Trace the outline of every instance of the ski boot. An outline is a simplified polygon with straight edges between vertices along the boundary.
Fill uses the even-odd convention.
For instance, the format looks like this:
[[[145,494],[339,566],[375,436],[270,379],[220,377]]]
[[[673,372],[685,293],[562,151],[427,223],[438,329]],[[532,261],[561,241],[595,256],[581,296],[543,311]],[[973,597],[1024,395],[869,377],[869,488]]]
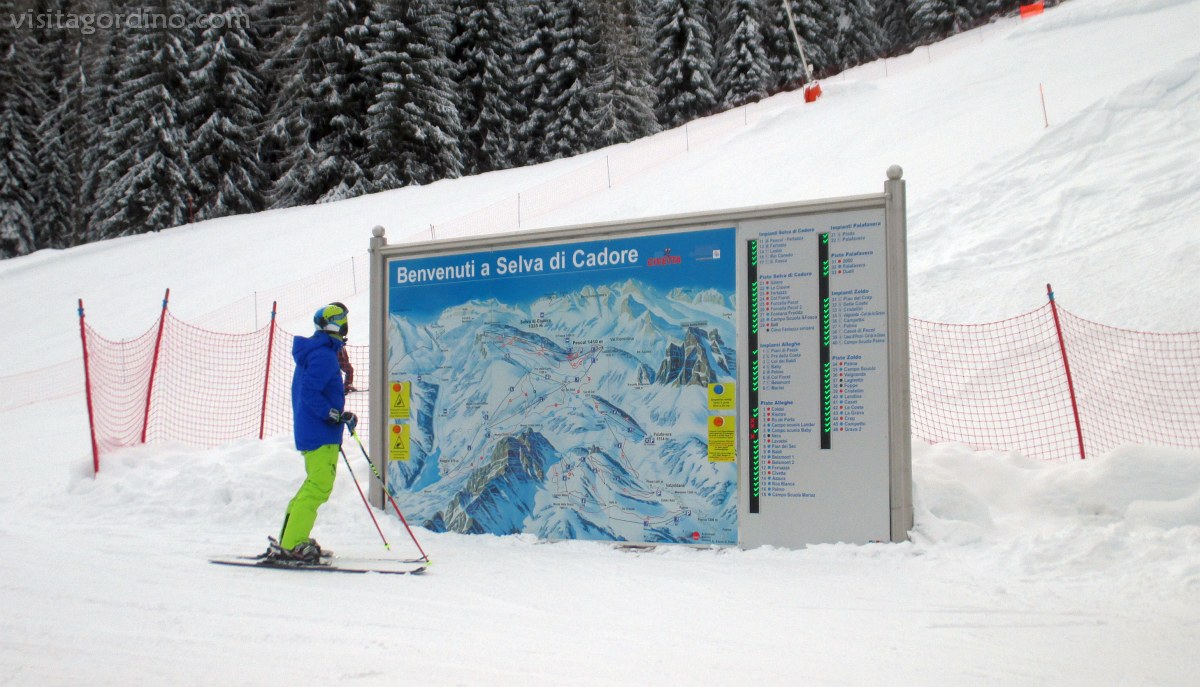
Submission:
[[[311,539],[303,540],[291,549],[284,549],[274,537],[268,536],[269,541],[267,551],[260,555],[260,558],[276,561],[303,564],[317,564],[332,557],[332,552],[321,548],[315,540]]]

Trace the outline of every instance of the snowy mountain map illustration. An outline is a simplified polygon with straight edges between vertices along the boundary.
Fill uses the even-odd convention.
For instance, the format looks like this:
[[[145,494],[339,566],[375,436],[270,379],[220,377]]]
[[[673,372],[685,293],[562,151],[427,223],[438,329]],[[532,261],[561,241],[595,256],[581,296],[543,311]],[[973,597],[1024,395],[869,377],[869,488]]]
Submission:
[[[736,358],[735,247],[733,228],[629,236],[472,253],[446,254],[391,260],[386,340],[390,405],[388,483],[411,521],[437,531],[501,534],[530,533],[542,538],[731,544],[737,541],[737,493],[734,449]]]

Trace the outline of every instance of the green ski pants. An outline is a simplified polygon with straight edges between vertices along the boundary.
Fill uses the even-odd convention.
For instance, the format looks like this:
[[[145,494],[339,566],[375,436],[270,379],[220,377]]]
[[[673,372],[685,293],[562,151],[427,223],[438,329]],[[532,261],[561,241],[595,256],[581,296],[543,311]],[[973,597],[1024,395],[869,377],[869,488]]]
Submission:
[[[327,501],[331,494],[335,478],[339,448],[339,444],[328,444],[311,451],[302,451],[307,477],[289,504],[280,538],[280,545],[285,549],[290,549],[308,538],[316,520],[318,508]]]

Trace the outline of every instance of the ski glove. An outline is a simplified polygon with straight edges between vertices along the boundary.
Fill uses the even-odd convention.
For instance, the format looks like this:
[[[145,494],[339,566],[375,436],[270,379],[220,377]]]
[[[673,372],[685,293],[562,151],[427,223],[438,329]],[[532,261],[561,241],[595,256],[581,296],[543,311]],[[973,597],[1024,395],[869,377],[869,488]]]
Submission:
[[[326,419],[330,424],[346,424],[352,434],[353,434],[357,425],[358,420],[357,416],[353,412],[347,411],[342,412],[331,408]]]

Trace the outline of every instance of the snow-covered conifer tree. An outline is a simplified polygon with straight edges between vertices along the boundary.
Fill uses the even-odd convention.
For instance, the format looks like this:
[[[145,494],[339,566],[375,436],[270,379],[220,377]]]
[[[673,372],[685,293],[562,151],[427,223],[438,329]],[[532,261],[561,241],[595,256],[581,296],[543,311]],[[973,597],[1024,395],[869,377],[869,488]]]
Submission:
[[[674,127],[711,112],[718,104],[713,79],[716,65],[711,37],[706,20],[706,10],[701,0],[661,0],[653,9],[653,69],[657,99],[656,111],[660,123],[667,127]]]
[[[259,71],[262,76],[262,94],[265,120],[263,130],[257,145],[257,158],[270,179],[272,190],[268,195],[274,199],[275,184],[285,174],[287,159],[297,145],[304,145],[306,127],[300,114],[309,75],[302,73],[301,67],[310,65],[302,60],[308,47],[301,42],[301,34],[313,17],[310,9],[314,3],[309,0],[265,0],[254,7],[252,29],[257,35],[256,42],[264,62]]]
[[[838,17],[842,15],[834,0],[788,0],[797,31],[803,45],[804,55],[816,78],[836,67],[836,50],[838,31]],[[796,42],[790,28],[786,10],[781,2],[774,2],[767,31],[767,54],[774,68],[777,87],[793,87],[805,81],[806,77]]]
[[[229,0],[200,0],[196,6],[207,16],[193,50],[189,77],[191,97],[186,104],[190,121],[189,159],[196,177],[193,201],[197,218],[211,218],[258,211],[264,208],[269,177],[258,160],[256,146],[264,121],[261,79],[257,73],[262,60],[239,4]]]
[[[596,124],[595,145],[601,147],[630,141],[655,133],[659,128],[654,110],[655,96],[649,69],[649,37],[637,11],[637,0],[615,0],[608,8],[597,16],[600,38],[594,64],[588,75],[588,90],[593,94]]]
[[[772,72],[768,85],[768,92],[803,82],[806,77],[802,61],[793,36],[790,30],[787,16],[782,4],[782,0],[763,0],[764,4],[761,12],[764,49]]]
[[[993,18],[1006,11],[1015,11],[1020,5],[1029,3],[1034,0],[967,0],[960,1],[960,5],[964,5],[971,22],[971,27],[986,23]],[[1054,0],[1045,3],[1047,7],[1058,3]]]
[[[460,0],[455,6],[455,19],[449,59],[454,63],[457,86],[448,93],[456,93],[459,113],[463,128],[462,145],[463,164],[467,173],[485,172],[513,166],[516,147],[515,135],[521,117],[517,91],[513,87],[515,77],[511,61],[517,42],[516,25],[508,2],[496,0]]]
[[[721,24],[724,38],[719,53],[717,86],[721,104],[727,107],[758,100],[766,96],[771,77],[771,71],[764,46],[763,32],[759,20],[759,8],[756,0],[729,0]]]
[[[454,100],[453,66],[448,58],[447,30],[434,0],[400,0],[378,8],[374,16],[374,36],[370,44],[366,70],[378,88],[368,112],[368,130],[370,169],[375,189],[384,190],[412,184],[427,184],[439,179],[459,176],[463,169],[459,142],[462,138],[462,130]]]
[[[98,197],[96,215],[100,235],[104,237],[122,236],[166,229],[188,222],[189,195],[194,185],[187,153],[188,141],[185,103],[187,98],[188,58],[192,36],[189,23],[182,28],[167,28],[134,32],[115,79],[115,110],[109,124],[106,148],[111,154],[104,167],[106,178],[111,180]],[[150,10],[167,14],[167,7],[161,6]]]
[[[908,52],[912,46],[912,40],[907,9],[910,0],[877,0],[876,11],[876,19],[882,35],[883,47],[881,54],[888,57],[900,55]]]
[[[875,15],[874,0],[841,0],[832,4],[839,10],[836,19],[836,31],[833,42],[834,54],[833,68],[839,71],[872,61],[883,52],[884,39]]]
[[[839,0],[795,0],[792,6],[797,29],[804,44],[806,57],[815,74],[819,76],[836,71],[838,54],[839,20],[843,15]]]
[[[272,130],[284,132],[288,145],[272,194],[274,207],[285,207],[331,201],[358,196],[371,190],[366,132],[367,111],[374,99],[375,89],[364,69],[370,37],[370,0],[325,0],[321,9],[296,38],[298,56],[291,75],[292,83],[280,97],[294,98],[298,106],[288,114],[286,121],[272,120]]]
[[[84,79],[83,70],[83,42],[81,33],[53,25],[36,33],[39,39],[38,54],[42,66],[36,79],[32,74],[23,75],[27,80],[40,81],[44,96],[44,108],[41,113],[37,131],[38,149],[37,159],[38,171],[33,190],[35,202],[35,224],[34,233],[37,247],[64,248],[82,242],[83,204],[80,195],[83,132],[82,113]],[[46,12],[72,12],[69,0],[53,0],[38,10]]]
[[[38,68],[36,50],[31,31],[18,28],[11,19],[17,14],[13,2],[0,2],[0,85],[0,147],[0,258],[22,255],[37,249],[34,231],[36,211],[33,189],[38,170],[36,137],[43,97],[38,78],[29,78]]]
[[[547,122],[544,149],[548,159],[567,157],[594,149],[598,146],[597,127],[594,93],[587,88],[597,59],[599,35],[596,15],[589,11],[588,0],[559,0],[556,6],[553,49],[549,65],[551,69],[549,108],[553,115]]]
[[[101,220],[105,212],[101,199],[106,189],[115,183],[118,175],[115,168],[108,163],[118,156],[116,137],[110,127],[117,112],[116,75],[128,49],[128,38],[124,32],[109,32],[95,48],[100,56],[91,60],[91,70],[85,68],[85,82],[83,92],[83,137],[80,141],[82,161],[81,166],[82,181],[80,190],[82,218],[82,242],[88,242],[103,239]]]
[[[951,35],[954,31],[957,17],[957,7],[956,0],[909,0],[909,24],[914,44],[919,45],[931,43]]]
[[[522,34],[526,37],[517,44],[518,66],[517,88],[525,118],[518,128],[520,147],[518,164],[534,164],[551,159],[546,144],[546,133],[555,114],[553,110],[553,94],[556,82],[552,62],[556,40],[556,0],[532,0],[524,9]]]

